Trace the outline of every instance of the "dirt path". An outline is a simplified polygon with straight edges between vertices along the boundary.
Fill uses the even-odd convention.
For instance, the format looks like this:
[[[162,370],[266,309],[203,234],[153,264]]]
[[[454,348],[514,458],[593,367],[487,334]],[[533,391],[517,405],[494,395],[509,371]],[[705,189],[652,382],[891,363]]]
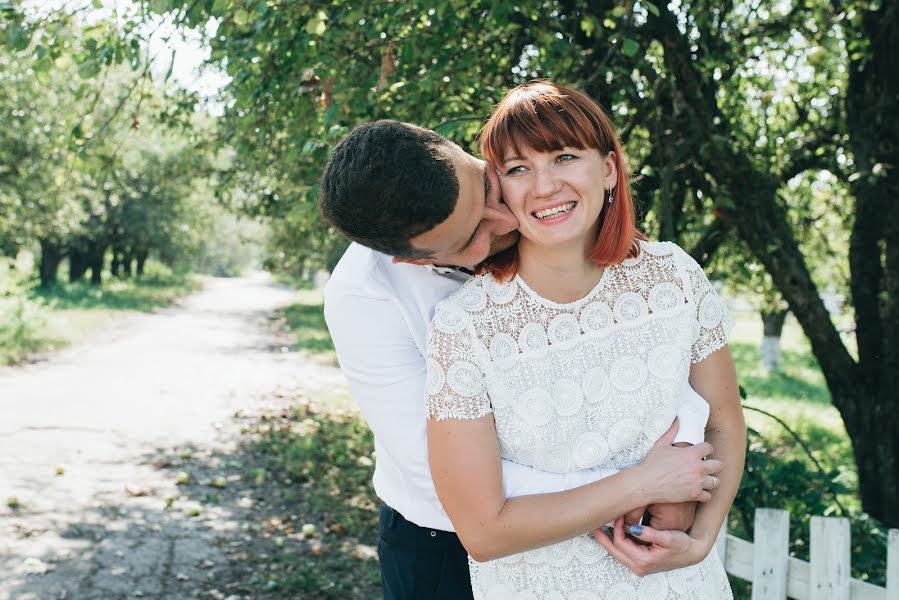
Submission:
[[[204,290],[176,306],[156,313],[125,318],[87,342],[53,356],[45,362],[0,372],[0,600],[17,599],[214,598],[247,598],[222,588],[231,554],[252,538],[242,527],[254,501],[232,468],[226,489],[215,485],[216,473],[229,466],[220,462],[237,444],[233,414],[273,404],[288,391],[339,388],[345,385],[337,369],[316,363],[286,349],[289,343],[271,319],[273,311],[293,298],[292,292],[261,277],[211,280]],[[179,469],[189,472],[196,491],[188,499],[176,480]],[[203,506],[195,501],[203,483],[216,500]],[[19,508],[7,508],[6,498],[17,497]]]

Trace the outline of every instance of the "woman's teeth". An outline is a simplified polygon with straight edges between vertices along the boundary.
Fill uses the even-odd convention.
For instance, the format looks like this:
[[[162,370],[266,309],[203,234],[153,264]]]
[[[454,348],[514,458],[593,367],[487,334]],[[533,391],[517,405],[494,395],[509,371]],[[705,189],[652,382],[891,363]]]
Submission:
[[[573,209],[576,203],[574,202],[570,202],[568,203],[551,208],[532,213],[537,219],[548,219],[568,212]]]

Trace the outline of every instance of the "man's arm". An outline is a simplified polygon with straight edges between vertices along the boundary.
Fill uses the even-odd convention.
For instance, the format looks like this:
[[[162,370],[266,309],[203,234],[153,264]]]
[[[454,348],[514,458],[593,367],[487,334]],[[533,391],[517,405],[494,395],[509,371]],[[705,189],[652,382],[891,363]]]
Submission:
[[[389,455],[392,463],[403,472],[403,477],[439,510],[439,504],[432,484],[427,458],[425,395],[426,362],[415,343],[411,333],[397,306],[391,300],[344,293],[326,293],[325,316],[342,370],[350,385],[353,396],[378,441],[380,451]],[[510,496],[563,491],[595,481],[607,474],[589,470],[568,474],[550,473],[502,460],[504,485]],[[398,419],[416,425],[400,430],[396,427]]]

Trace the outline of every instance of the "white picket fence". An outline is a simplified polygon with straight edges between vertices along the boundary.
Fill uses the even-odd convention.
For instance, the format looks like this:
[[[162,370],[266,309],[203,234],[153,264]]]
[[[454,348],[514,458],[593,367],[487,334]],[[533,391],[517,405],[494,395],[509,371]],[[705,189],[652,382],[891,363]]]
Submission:
[[[754,542],[750,542],[726,533],[723,527],[715,546],[728,573],[739,578],[752,582],[752,600],[783,600],[787,598],[798,600],[899,600],[899,529],[890,529],[888,536],[887,575],[886,589],[850,577],[850,523],[846,518],[812,517],[810,527],[810,563],[789,557],[789,511],[761,508],[755,512]]]

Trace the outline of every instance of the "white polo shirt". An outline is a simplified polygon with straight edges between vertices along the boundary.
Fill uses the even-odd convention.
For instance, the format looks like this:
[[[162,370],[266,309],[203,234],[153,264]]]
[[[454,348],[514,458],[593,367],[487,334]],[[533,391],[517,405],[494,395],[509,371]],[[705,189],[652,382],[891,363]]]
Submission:
[[[377,457],[373,483],[378,496],[408,520],[422,527],[451,531],[453,527],[438,499],[429,471],[427,449],[425,394],[427,332],[436,304],[457,289],[464,282],[464,277],[443,275],[430,268],[402,263],[393,263],[391,257],[353,243],[339,262],[325,288],[325,316],[342,370],[349,382],[352,393],[374,434]],[[508,497],[562,491],[592,482],[614,473],[612,469],[591,469],[564,474],[544,472],[504,460],[502,466],[505,490]],[[709,405],[688,386],[689,391],[680,411],[677,441],[698,443],[703,440]]]

